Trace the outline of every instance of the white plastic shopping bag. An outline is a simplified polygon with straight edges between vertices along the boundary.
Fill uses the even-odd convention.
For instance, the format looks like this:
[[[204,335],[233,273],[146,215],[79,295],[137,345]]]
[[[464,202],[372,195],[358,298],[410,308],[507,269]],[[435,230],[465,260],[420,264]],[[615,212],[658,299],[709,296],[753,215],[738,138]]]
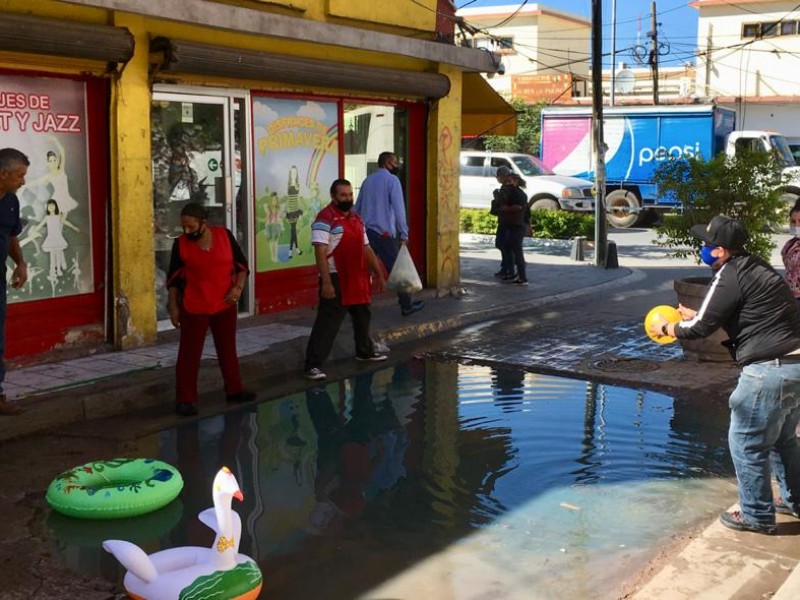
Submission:
[[[400,292],[413,293],[421,291],[423,286],[412,259],[406,244],[402,244],[399,250],[397,259],[387,281],[387,287],[391,290]]]

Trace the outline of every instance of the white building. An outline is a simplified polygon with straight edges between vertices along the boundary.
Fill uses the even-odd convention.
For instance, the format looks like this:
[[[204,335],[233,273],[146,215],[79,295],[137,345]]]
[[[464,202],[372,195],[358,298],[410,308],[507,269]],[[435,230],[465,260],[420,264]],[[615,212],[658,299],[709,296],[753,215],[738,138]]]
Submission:
[[[462,42],[477,47],[483,47],[499,53],[506,73],[489,80],[494,89],[506,97],[512,97],[512,86],[534,90],[547,88],[549,95],[558,95],[562,90],[567,97],[572,96],[572,82],[585,80],[589,71],[591,21],[583,16],[555,9],[539,4],[529,4],[522,7],[518,4],[462,9],[456,12],[457,17],[463,18],[466,24]],[[524,97],[520,92],[514,96]]]
[[[800,78],[797,74],[800,69],[800,10],[795,10],[799,4],[793,0],[738,0],[734,4],[723,0],[696,0],[692,5],[699,10],[698,40],[697,95],[706,100],[714,100],[737,111],[737,129],[773,129],[784,134],[792,144],[800,144]]]
[[[476,47],[484,47],[500,54],[505,68],[505,75],[494,75],[489,81],[492,87],[507,98],[521,99],[531,102],[545,101],[559,103],[591,103],[590,61],[591,21],[579,15],[549,8],[540,4],[526,5],[519,10],[519,4],[478,8],[466,8],[457,12],[457,16],[463,18],[466,24],[462,38],[463,42]],[[649,67],[625,68],[618,55],[617,71],[625,70],[626,82],[617,82],[617,103],[641,104],[652,102],[653,92],[652,78]],[[692,65],[659,69],[659,97],[662,102],[684,102],[694,96],[695,73]],[[610,70],[603,70],[604,96],[609,99],[612,79]]]

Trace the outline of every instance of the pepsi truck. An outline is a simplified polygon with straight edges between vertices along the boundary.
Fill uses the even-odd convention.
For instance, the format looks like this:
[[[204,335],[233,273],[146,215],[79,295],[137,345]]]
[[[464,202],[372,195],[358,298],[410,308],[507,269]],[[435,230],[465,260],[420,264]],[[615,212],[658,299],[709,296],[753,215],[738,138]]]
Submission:
[[[785,201],[793,203],[800,195],[800,172],[785,138],[780,133],[765,131],[735,131],[735,112],[731,109],[713,105],[673,105],[669,106],[624,106],[604,108],[604,136],[606,147],[606,208],[609,225],[622,228],[648,224],[656,215],[656,211],[673,209],[676,201],[661,197],[652,179],[657,166],[668,159],[698,156],[708,159],[723,151],[732,156],[740,149],[767,151],[774,153],[789,182],[783,192]],[[541,112],[541,161],[557,174],[594,180],[595,163],[592,139],[592,115],[590,107],[546,107]]]

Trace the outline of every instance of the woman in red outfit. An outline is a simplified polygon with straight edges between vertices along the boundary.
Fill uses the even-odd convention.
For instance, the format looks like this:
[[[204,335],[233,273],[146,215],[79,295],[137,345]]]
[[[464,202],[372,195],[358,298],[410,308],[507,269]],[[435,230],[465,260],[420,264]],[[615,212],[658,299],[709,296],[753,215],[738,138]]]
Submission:
[[[196,415],[198,395],[197,382],[200,362],[207,330],[211,330],[224,383],[227,402],[243,402],[255,399],[255,394],[245,391],[242,385],[236,348],[237,305],[249,272],[246,259],[230,231],[223,227],[207,225],[207,212],[200,204],[188,203],[181,212],[181,222],[184,234],[174,241],[167,284],[169,290],[168,309],[172,324],[181,331],[176,371],[176,413],[185,416]]]

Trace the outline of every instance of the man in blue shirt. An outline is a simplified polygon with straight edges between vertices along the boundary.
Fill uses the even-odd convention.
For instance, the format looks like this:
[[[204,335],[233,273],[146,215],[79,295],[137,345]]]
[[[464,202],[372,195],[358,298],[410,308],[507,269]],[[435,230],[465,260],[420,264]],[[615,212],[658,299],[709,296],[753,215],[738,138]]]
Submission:
[[[5,368],[3,357],[5,346],[6,296],[7,291],[5,274],[7,258],[10,256],[16,265],[11,278],[11,287],[20,288],[27,280],[27,266],[23,259],[18,237],[22,229],[19,202],[15,192],[24,185],[29,161],[23,153],[13,148],[2,148],[0,152],[0,260],[3,266],[3,275],[0,279],[0,415],[13,415],[21,413],[22,409],[8,401],[2,388],[2,384],[5,378]]]
[[[398,256],[399,246],[408,242],[409,230],[406,218],[405,205],[401,184],[397,175],[399,162],[395,154],[387,151],[380,154],[378,158],[378,170],[366,178],[362,184],[354,210],[361,216],[366,229],[370,245],[390,273]],[[408,316],[422,309],[425,304],[421,301],[414,301],[411,294],[398,291],[398,299],[403,316]]]

